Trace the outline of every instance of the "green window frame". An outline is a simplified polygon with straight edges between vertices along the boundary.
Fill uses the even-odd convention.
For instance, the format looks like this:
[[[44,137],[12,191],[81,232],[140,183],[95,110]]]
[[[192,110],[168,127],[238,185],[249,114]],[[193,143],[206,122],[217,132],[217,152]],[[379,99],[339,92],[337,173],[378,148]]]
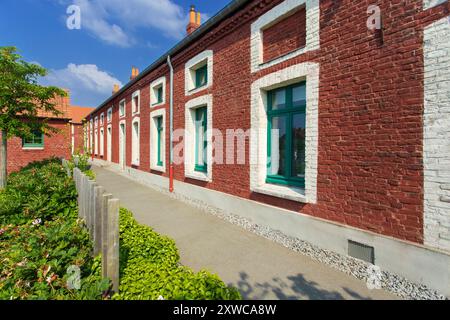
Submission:
[[[266,183],[305,188],[305,140],[304,133],[306,130],[306,82],[303,81],[298,83],[281,88],[278,88],[267,92],[267,107],[268,127],[267,150],[267,168]],[[276,119],[281,125],[285,132],[284,136],[279,137],[278,144],[279,155],[278,170],[278,174],[272,174],[272,147],[274,143],[272,140],[272,132],[273,120]],[[294,116],[298,121],[298,116],[303,120],[304,124],[304,128],[296,128],[303,131],[303,139],[296,138],[297,132],[294,133]],[[305,96],[304,99],[294,102],[293,93],[295,89],[301,89]],[[275,107],[273,103],[276,93],[280,94],[283,103],[279,104],[280,108]],[[304,174],[295,174],[296,170]],[[284,163],[280,158],[284,156]],[[296,162],[296,157],[301,160]],[[280,175],[280,166],[282,172]]]
[[[207,160],[206,162],[207,140],[206,134],[207,128],[207,106],[195,109],[195,165],[194,170],[200,172],[207,172]],[[203,148],[202,156],[203,155],[202,159],[199,159],[199,148]],[[202,142],[200,137],[203,137]]]
[[[44,134],[40,131],[34,131],[33,133],[32,131],[32,136],[28,138],[23,138],[22,141],[22,146],[25,148],[43,148],[44,146]]]
[[[162,85],[157,88],[156,89],[156,100],[157,100],[155,104],[159,104],[163,102],[163,87]]]
[[[164,117],[160,116],[156,118],[157,140],[157,165],[159,166],[163,166],[163,161],[162,147],[163,138],[162,140],[163,134],[163,118]]]
[[[195,84],[196,84],[195,88],[199,88],[204,86],[207,84],[208,80],[207,65],[205,65],[195,70]]]

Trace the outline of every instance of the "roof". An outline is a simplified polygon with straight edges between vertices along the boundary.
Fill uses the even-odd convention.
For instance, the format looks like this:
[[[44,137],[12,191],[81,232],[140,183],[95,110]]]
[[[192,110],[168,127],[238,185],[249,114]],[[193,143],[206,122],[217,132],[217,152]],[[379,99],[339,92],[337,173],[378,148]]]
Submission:
[[[179,52],[191,44],[221,22],[252,0],[234,0],[231,2],[214,16],[208,20],[192,33],[179,42],[172,48],[153,63],[144,70],[136,77],[130,81],[117,92],[111,96],[91,112],[86,117],[107,105],[114,99],[119,96],[129,88],[158,67],[167,62],[167,57],[172,56]]]
[[[70,114],[71,122],[81,124],[83,119],[92,112],[95,108],[91,107],[75,106],[70,106],[69,112]]]

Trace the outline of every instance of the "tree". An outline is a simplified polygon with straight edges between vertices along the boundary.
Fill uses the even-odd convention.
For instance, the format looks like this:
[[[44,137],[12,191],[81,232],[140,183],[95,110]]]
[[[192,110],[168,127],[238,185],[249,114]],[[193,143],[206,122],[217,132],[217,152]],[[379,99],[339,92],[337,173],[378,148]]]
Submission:
[[[38,84],[38,78],[47,75],[47,70],[39,65],[23,61],[21,56],[15,52],[18,50],[14,47],[0,47],[0,126],[1,134],[0,157],[0,189],[6,187],[7,171],[7,139],[16,136],[22,138],[28,138],[32,136],[33,132],[40,131],[47,135],[58,131],[49,125],[46,120],[38,116],[43,113],[50,114],[57,116],[63,113],[56,108],[55,98],[59,96],[63,97],[67,95],[65,91],[59,88],[50,86],[46,87]]]

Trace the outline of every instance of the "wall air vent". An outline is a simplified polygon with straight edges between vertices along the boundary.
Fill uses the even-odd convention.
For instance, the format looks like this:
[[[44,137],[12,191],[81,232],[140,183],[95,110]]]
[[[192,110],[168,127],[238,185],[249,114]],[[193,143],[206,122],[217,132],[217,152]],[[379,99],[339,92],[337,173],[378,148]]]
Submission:
[[[348,240],[348,255],[357,259],[359,259],[367,262],[373,264],[375,264],[375,256],[374,247],[373,247],[360,243],[350,240]]]

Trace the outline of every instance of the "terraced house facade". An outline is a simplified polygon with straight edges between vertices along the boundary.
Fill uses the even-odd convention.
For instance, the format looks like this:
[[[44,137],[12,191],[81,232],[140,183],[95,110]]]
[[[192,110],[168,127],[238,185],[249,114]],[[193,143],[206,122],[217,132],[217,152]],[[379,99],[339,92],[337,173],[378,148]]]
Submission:
[[[192,11],[187,37],[141,73],[133,68],[132,79],[89,115],[86,130],[86,145],[90,146],[96,160],[144,182],[200,201],[332,251],[365,259],[386,269],[450,295],[450,58],[450,6],[447,1],[431,0],[380,1],[284,0],[235,0],[202,26],[196,13]],[[226,160],[217,161],[217,141],[215,131],[222,132]],[[245,141],[244,154],[237,153],[238,139]],[[184,160],[180,163],[171,162],[171,144],[174,158],[180,154]],[[229,140],[226,130],[244,133]],[[176,133],[179,128],[190,134],[183,139]]]

